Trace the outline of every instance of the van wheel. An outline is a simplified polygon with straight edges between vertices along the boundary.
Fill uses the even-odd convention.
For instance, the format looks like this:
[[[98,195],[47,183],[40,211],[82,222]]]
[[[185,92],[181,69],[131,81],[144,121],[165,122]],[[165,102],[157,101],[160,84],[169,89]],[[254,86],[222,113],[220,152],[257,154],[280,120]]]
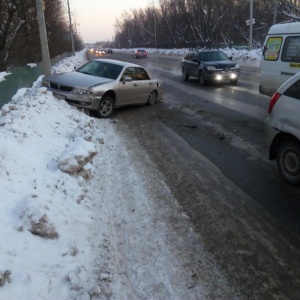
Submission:
[[[277,165],[279,172],[284,179],[288,182],[295,185],[299,185],[300,183],[300,143],[294,140],[287,140],[282,143],[279,147],[277,155]]]
[[[207,79],[206,81],[205,76],[201,71],[199,74],[199,82],[201,86],[203,86],[207,85]]]

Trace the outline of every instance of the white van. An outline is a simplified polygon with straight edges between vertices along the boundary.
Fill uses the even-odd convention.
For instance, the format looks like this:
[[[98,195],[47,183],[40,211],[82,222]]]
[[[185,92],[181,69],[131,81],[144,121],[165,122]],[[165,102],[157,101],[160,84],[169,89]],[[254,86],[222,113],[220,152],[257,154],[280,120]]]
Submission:
[[[272,96],[277,89],[288,79],[300,71],[300,22],[293,23],[290,23],[273,25],[269,30],[264,45],[263,56],[262,54],[260,69],[260,75],[259,92],[265,95]]]

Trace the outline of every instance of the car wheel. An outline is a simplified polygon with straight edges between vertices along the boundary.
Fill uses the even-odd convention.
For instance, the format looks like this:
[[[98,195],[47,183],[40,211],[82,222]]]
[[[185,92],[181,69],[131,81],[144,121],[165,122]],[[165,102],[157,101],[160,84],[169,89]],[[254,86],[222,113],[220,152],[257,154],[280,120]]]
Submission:
[[[234,85],[237,84],[238,80],[239,79],[234,79],[236,80],[230,80],[230,84]]]
[[[279,172],[284,179],[288,182],[290,183],[299,185],[300,183],[300,143],[294,140],[288,140],[284,142],[279,146],[279,147],[277,155],[277,165]]]
[[[189,75],[187,75],[184,68],[182,68],[182,78],[184,81],[188,81],[189,79]]]
[[[157,95],[156,91],[153,90],[150,94],[149,96],[146,104],[149,105],[150,105],[154,104],[157,100]]]
[[[104,96],[101,101],[98,108],[97,112],[97,116],[100,118],[107,118],[111,116],[114,110],[115,104],[114,100],[109,96]]]
[[[203,86],[207,85],[207,80],[206,82],[205,76],[201,71],[199,74],[199,82],[201,86]]]

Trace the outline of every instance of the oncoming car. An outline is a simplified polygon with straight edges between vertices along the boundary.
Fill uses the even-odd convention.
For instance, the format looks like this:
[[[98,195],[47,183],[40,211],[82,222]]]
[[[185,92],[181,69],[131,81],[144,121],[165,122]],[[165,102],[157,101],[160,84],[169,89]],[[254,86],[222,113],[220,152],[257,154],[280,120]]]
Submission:
[[[143,49],[138,49],[134,52],[133,57],[134,58],[147,58],[147,51]]]
[[[277,167],[282,177],[288,182],[296,185],[300,185],[300,117],[300,73],[298,73],[282,84],[272,97],[269,106],[269,114],[265,122],[265,138],[269,148],[269,159],[277,161]]]
[[[152,79],[146,69],[141,66],[121,61],[106,59],[95,59],[82,66],[75,71],[47,76],[43,78],[42,84],[58,98],[62,99],[75,106],[91,111],[95,111],[98,117],[106,118],[111,116],[115,108],[128,105],[137,104],[153,104],[162,98],[163,90],[163,83],[156,79]]]
[[[97,49],[96,48],[95,53],[97,56],[101,56],[106,54],[105,50],[101,49]]]
[[[204,86],[211,82],[221,82],[228,81],[232,84],[237,84],[240,74],[240,66],[229,58],[227,56],[224,52],[219,50],[214,50],[202,49],[200,50],[189,50],[185,55],[182,61],[181,67],[182,75],[183,80],[187,81],[191,77],[196,77],[199,81],[200,85]]]

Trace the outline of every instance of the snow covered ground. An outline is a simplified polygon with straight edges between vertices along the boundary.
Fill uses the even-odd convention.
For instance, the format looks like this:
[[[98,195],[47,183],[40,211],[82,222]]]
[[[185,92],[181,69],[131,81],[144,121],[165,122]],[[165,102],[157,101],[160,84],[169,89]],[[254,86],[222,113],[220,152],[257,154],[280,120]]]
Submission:
[[[193,299],[206,295],[206,284],[196,289],[183,289],[190,283],[184,282],[184,270],[169,247],[168,240],[177,238],[169,230],[163,219],[165,213],[162,202],[160,209],[161,215],[157,214],[153,200],[162,196],[166,199],[171,199],[172,195],[158,175],[151,171],[151,164],[134,146],[129,150],[123,137],[118,134],[115,121],[93,119],[82,112],[57,99],[50,93],[40,87],[41,77],[33,85],[33,87],[19,90],[10,102],[2,107],[0,114],[0,163],[1,207],[0,216],[1,222],[0,233],[0,299],[18,300],[53,299]],[[85,54],[83,50],[74,57],[67,58],[53,67],[53,72],[71,71],[85,62]],[[226,50],[236,60],[251,64],[259,60],[259,51],[246,52]],[[147,189],[150,178],[158,186],[154,194]],[[171,55],[183,55],[175,51],[164,51],[160,54]],[[184,215],[178,215],[179,222],[186,222]],[[144,166],[135,157],[139,155],[143,158]],[[1,73],[0,80],[5,80],[5,74]],[[188,232],[187,237],[192,238],[194,233]],[[189,244],[183,242],[183,248]],[[118,253],[121,248],[125,253]]]

